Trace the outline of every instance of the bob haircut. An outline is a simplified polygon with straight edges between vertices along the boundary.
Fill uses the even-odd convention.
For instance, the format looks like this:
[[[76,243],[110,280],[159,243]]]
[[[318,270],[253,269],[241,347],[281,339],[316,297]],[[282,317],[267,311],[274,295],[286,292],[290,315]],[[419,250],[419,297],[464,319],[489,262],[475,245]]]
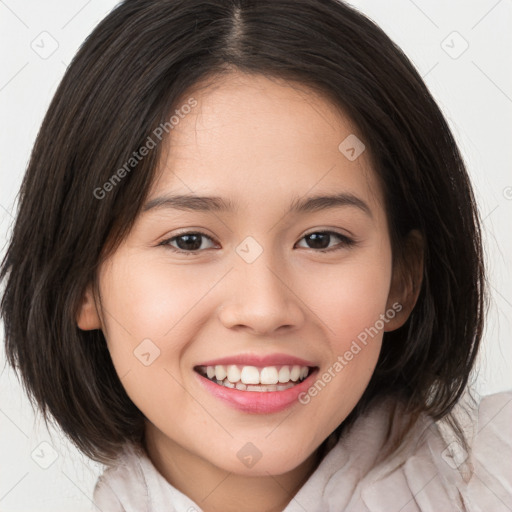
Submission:
[[[63,77],[40,128],[19,193],[17,215],[0,273],[6,285],[1,304],[8,362],[20,375],[31,402],[38,404],[46,423],[53,418],[77,447],[90,458],[107,464],[114,460],[126,442],[144,443],[144,416],[127,395],[116,372],[102,330],[81,331],[75,321],[87,284],[97,285],[97,271],[103,258],[111,254],[129,231],[139,213],[155,176],[162,150],[160,142],[113,186],[112,177],[146,142],[149,135],[166,122],[192,87],[201,83],[208,87],[234,70],[284,79],[322,93],[358,126],[384,192],[394,260],[402,257],[406,235],[415,228],[423,237],[423,278],[417,303],[406,323],[399,330],[384,333],[381,352],[373,377],[356,407],[334,433],[338,437],[374,400],[392,394],[400,395],[414,421],[424,412],[435,420],[452,417],[452,409],[466,388],[482,336],[486,298],[480,219],[464,162],[443,115],[412,63],[378,26],[356,10],[338,0],[125,0],[100,22],[80,48]]]

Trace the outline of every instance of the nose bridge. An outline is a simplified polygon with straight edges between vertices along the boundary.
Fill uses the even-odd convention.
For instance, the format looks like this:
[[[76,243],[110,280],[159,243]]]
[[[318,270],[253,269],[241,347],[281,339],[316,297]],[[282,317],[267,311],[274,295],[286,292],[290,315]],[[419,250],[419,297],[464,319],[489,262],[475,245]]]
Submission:
[[[282,326],[288,326],[297,327],[302,321],[303,317],[299,302],[286,280],[287,274],[271,249],[264,249],[253,237],[248,237],[236,249],[235,267],[232,276],[229,291],[222,308],[221,318],[226,327],[232,327],[236,325],[242,325],[258,332],[267,332],[275,330]]]

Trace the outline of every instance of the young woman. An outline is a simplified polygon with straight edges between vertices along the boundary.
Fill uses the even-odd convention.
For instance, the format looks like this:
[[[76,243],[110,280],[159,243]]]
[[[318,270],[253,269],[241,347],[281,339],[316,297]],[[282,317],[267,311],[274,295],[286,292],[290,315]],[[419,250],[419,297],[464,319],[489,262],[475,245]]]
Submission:
[[[8,359],[47,418],[52,416],[81,451],[108,466],[95,487],[94,502],[102,511],[323,511],[501,510],[511,506],[511,482],[505,466],[512,444],[504,426],[511,416],[511,394],[491,395],[478,404],[463,399],[482,335],[486,292],[478,214],[466,169],[444,117],[412,64],[378,26],[349,6],[337,0],[127,0],[119,4],[90,35],[70,65],[44,120],[22,185],[16,223],[0,275],[6,284],[2,305]]]

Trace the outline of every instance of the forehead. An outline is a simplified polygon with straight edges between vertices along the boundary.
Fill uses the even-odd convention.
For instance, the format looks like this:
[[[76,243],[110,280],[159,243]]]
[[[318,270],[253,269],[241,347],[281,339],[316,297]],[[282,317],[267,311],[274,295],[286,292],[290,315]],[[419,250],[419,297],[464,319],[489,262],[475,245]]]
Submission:
[[[308,193],[344,192],[363,197],[377,208],[382,204],[381,192],[370,163],[369,152],[364,148],[361,134],[353,122],[325,97],[301,84],[264,76],[233,73],[219,79],[205,87],[199,84],[182,97],[172,111],[181,114],[166,139],[158,176],[150,191],[149,198],[169,192],[184,194],[198,193],[225,197],[236,206],[238,210],[264,204],[274,200],[303,196]],[[191,98],[198,103],[192,108],[180,111],[180,105],[190,104]],[[346,152],[347,148],[358,151],[354,160],[354,152]]]

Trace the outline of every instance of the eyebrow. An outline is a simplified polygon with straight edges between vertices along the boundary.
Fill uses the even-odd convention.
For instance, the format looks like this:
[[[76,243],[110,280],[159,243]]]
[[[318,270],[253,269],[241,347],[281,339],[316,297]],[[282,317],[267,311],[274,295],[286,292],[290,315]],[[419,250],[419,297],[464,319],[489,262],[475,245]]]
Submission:
[[[199,196],[187,194],[188,195],[166,195],[155,198],[147,202],[143,207],[142,211],[146,212],[153,209],[160,209],[164,208],[195,212],[238,212],[238,205],[230,200],[225,199],[217,196]],[[365,201],[350,193],[339,193],[332,195],[318,195],[302,198],[298,197],[293,199],[289,207],[288,213],[292,213],[299,214],[341,207],[354,207],[360,209],[369,216],[373,217],[371,210]]]

